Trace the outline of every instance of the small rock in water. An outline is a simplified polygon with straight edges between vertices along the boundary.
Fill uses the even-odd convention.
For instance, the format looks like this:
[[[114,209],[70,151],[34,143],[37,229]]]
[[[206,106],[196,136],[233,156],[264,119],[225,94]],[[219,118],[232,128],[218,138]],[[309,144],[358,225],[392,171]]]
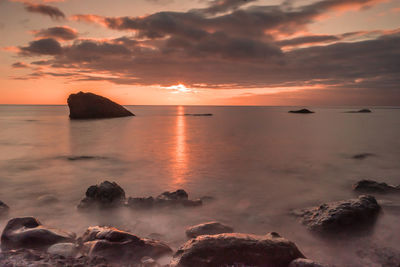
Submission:
[[[88,188],[86,192],[86,198],[82,199],[78,207],[80,209],[100,208],[109,208],[118,207],[123,205],[125,201],[125,192],[118,184],[114,182],[105,181],[98,185],[93,185]]]
[[[72,119],[83,119],[106,118],[110,118],[130,116],[135,116],[135,115],[122,106],[104,97],[91,93],[78,92],[80,93],[70,95],[67,100],[70,111],[69,117]]]
[[[354,159],[361,159],[359,160],[366,159],[367,157],[371,157],[375,156],[375,154],[369,153],[360,153],[362,154],[357,154],[352,157]]]
[[[354,111],[349,111],[346,113],[369,113],[373,112],[369,109],[360,109],[362,110]]]
[[[225,233],[231,233],[235,230],[231,227],[218,222],[206,222],[208,223],[199,224],[191,227],[186,230],[186,233],[187,237],[192,238],[196,238],[197,236],[204,235],[213,235]]]
[[[57,229],[50,228],[42,225],[38,220],[32,217],[24,217],[20,218],[15,218],[10,220],[5,227],[1,236],[1,249],[4,250],[18,249],[22,248],[39,249],[46,249],[52,245],[57,243],[70,242],[75,242],[75,234],[64,231]]]
[[[247,234],[233,233],[226,233],[227,234],[197,236],[199,237],[188,241],[179,248],[170,264],[171,267],[190,267],[194,266],[199,267],[241,266],[263,266],[286,267],[295,259],[300,258],[304,258],[304,256],[293,242],[281,237],[277,234],[268,234],[264,236],[260,236]]]
[[[172,250],[169,246],[162,242],[151,239],[141,238],[134,235],[128,232],[122,231],[112,227],[106,227],[97,226],[93,227],[89,227],[81,238],[85,250],[89,252],[89,257],[101,256],[111,262],[122,262],[139,263],[142,258],[146,256],[155,259],[172,253]]]
[[[326,266],[311,260],[310,259],[298,258],[291,262],[288,267],[326,267]]]
[[[309,114],[314,113],[314,112],[307,109],[302,109],[298,110],[292,110],[288,112],[290,113],[294,113],[305,114]]]
[[[380,207],[376,200],[373,196],[361,195],[356,199],[327,203],[316,207],[295,211],[294,214],[302,217],[302,223],[308,226],[311,230],[315,230],[321,232],[335,232],[357,229],[359,226],[372,224],[375,220],[380,210]]]
[[[45,194],[47,195],[42,195],[37,198],[38,202],[42,204],[53,204],[58,202],[59,201],[57,197],[55,195],[49,194]]]
[[[8,214],[9,210],[9,206],[4,203],[4,202],[0,200],[0,217]]]
[[[361,180],[359,181],[353,185],[353,189],[356,191],[371,193],[392,193],[396,192],[400,193],[400,186],[396,187],[383,182],[378,182],[371,180]]]

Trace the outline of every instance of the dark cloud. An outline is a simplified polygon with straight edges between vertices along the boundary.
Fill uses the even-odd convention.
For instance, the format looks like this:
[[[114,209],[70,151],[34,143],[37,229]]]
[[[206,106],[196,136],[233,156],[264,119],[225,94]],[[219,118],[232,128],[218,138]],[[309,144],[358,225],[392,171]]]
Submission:
[[[49,16],[53,19],[63,19],[65,18],[65,14],[59,9],[56,7],[43,4],[38,4],[26,2],[23,4],[25,5],[25,9],[29,12],[38,13]]]
[[[15,68],[27,68],[29,67],[26,63],[22,62],[16,62],[12,64],[12,67]]]
[[[66,26],[59,26],[57,27],[53,27],[36,31],[34,31],[34,35],[37,37],[52,38],[62,40],[72,40],[77,38],[78,34],[76,30]]]
[[[59,42],[52,38],[44,38],[46,39],[42,39],[30,42],[28,46],[24,47],[21,47],[20,50],[21,54],[26,55],[58,55],[62,53],[62,48]]]

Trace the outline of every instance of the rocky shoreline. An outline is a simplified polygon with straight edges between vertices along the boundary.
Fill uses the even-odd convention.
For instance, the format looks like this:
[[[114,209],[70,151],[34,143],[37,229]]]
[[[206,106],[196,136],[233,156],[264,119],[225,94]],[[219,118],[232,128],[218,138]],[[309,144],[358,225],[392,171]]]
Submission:
[[[140,237],[132,233],[109,226],[91,226],[80,236],[67,231],[46,226],[33,216],[10,219],[2,232],[1,239],[0,266],[87,266],[98,267],[102,266],[161,267],[243,266],[309,267],[318,267],[329,266],[307,259],[294,242],[286,239],[275,232],[259,235],[235,232],[233,227],[219,222],[207,222],[186,228],[187,242],[183,244],[175,251],[159,237],[149,238]],[[313,232],[325,234],[335,234],[361,228],[365,225],[372,226],[382,209],[373,195],[360,195],[358,198],[322,204],[318,206],[299,210],[293,210],[293,214],[301,218],[300,222]],[[190,200],[186,191],[180,189],[173,192],[165,192],[156,197],[132,197],[126,198],[124,190],[115,182],[104,181],[100,184],[91,186],[87,190],[85,196],[77,206],[78,210],[85,212],[95,209],[113,209],[117,208],[150,209],[199,207],[204,204],[201,199]],[[393,186],[369,180],[361,180],[352,187],[357,192],[380,193],[398,193],[398,186]],[[1,215],[7,214],[9,207],[0,200]],[[395,261],[399,255],[393,255],[389,260]]]

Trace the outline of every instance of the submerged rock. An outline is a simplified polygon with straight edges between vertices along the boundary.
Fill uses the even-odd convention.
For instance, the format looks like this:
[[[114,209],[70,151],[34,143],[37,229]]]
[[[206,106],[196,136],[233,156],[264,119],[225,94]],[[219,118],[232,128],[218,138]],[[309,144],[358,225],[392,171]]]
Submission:
[[[326,267],[326,265],[323,265],[314,261],[309,259],[299,258],[291,262],[288,267]]]
[[[1,236],[1,249],[6,250],[23,248],[40,249],[46,249],[52,245],[57,243],[68,242],[75,242],[75,234],[64,231],[57,229],[51,228],[44,226],[36,219],[32,217],[23,217],[21,218],[15,218],[10,220],[5,227]]]
[[[366,157],[371,157],[376,155],[372,153],[360,153],[362,154],[357,154],[351,157],[354,159],[358,159],[360,160],[368,158]]]
[[[104,97],[91,93],[78,92],[80,93],[70,95],[67,100],[70,111],[69,117],[72,119],[82,119],[105,118],[109,118],[131,116],[135,115],[129,111],[122,106]]]
[[[8,214],[9,210],[9,206],[4,203],[4,202],[0,200],[0,217],[4,216],[4,215]]]
[[[208,223],[199,224],[191,227],[186,230],[186,233],[187,237],[192,238],[196,238],[197,236],[204,235],[213,235],[225,233],[231,233],[235,230],[231,227],[218,222],[206,222]]]
[[[202,200],[199,199],[195,200],[189,200],[187,192],[180,188],[179,190],[171,192],[165,192],[161,194],[155,198],[151,197],[142,197],[144,198],[138,197],[134,198],[132,197],[128,198],[127,205],[128,207],[133,208],[144,209],[156,207],[175,207],[179,206],[188,207],[194,207],[202,205]]]
[[[101,256],[111,262],[122,262],[139,263],[144,256],[156,259],[162,256],[167,255],[172,253],[172,249],[167,245],[160,241],[138,237],[128,232],[122,231],[112,227],[104,227],[97,226],[93,227],[89,227],[81,238],[84,248],[90,257]]]
[[[380,210],[380,207],[376,200],[373,196],[361,195],[356,199],[327,203],[321,205],[316,207],[295,211],[295,215],[302,216],[302,223],[308,226],[311,230],[315,230],[321,232],[341,231],[358,228],[359,226],[372,224]]]
[[[400,186],[396,187],[383,182],[378,182],[371,180],[361,180],[359,181],[353,185],[353,189],[356,191],[362,192],[373,193],[392,193],[396,192],[400,193]]]
[[[235,233],[227,233],[216,235],[204,235],[188,241],[178,249],[171,263],[171,267],[190,267],[194,266],[199,267],[243,266],[263,266],[286,267],[295,259],[304,257],[294,243],[286,239],[281,237],[276,233],[270,233],[264,236]]]
[[[93,185],[88,188],[86,192],[86,197],[82,199],[78,207],[80,209],[100,208],[107,208],[118,207],[124,204],[125,200],[125,192],[118,184],[114,182],[105,181],[98,185]]]
[[[42,195],[37,198],[38,203],[43,204],[53,204],[59,202],[59,200],[55,195],[49,194],[44,194],[46,195]]]
[[[302,109],[298,110],[292,110],[288,112],[291,113],[296,113],[305,114],[309,114],[314,113],[314,112],[307,109]]]

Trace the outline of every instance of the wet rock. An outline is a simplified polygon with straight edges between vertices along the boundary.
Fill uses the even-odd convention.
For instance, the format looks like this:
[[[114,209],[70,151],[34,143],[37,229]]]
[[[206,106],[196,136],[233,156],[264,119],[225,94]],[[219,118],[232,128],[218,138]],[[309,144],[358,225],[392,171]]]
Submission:
[[[302,109],[298,110],[292,110],[288,112],[290,113],[294,113],[305,114],[309,114],[314,113],[314,112],[307,109]]]
[[[98,208],[109,208],[118,207],[124,204],[125,200],[125,192],[118,184],[114,182],[105,181],[98,185],[93,185],[88,188],[86,192],[86,198],[82,199],[79,205],[78,204],[78,209],[85,210],[83,209]]]
[[[373,196],[361,195],[356,199],[327,203],[323,204],[318,207],[314,207],[295,211],[294,214],[302,217],[302,223],[308,226],[311,230],[315,230],[321,232],[344,231],[357,228],[364,225],[371,225],[375,220],[380,210],[380,207],[376,200]]]
[[[375,154],[369,153],[360,153],[362,154],[357,154],[351,157],[354,159],[362,160],[368,158],[368,157],[372,157],[376,155]]]
[[[246,234],[232,233],[215,235],[204,235],[188,241],[178,249],[171,263],[171,267],[189,267],[193,266],[200,267],[214,267],[234,265],[235,266],[263,266],[286,267],[295,259],[304,257],[294,243],[281,237],[276,233],[270,233],[264,236],[259,236]]]
[[[204,235],[213,235],[225,233],[231,233],[235,230],[231,227],[218,222],[206,222],[208,223],[199,224],[191,227],[186,230],[186,233],[187,237],[192,238],[196,238],[197,236]]]
[[[47,250],[48,253],[54,255],[58,255],[62,256],[66,258],[70,257],[74,257],[78,254],[78,250],[77,246],[73,243],[58,243],[49,247]]]
[[[130,197],[127,202],[127,206],[131,208],[144,209],[151,208],[156,207],[154,208],[169,207],[194,207],[201,206],[203,202],[199,199],[195,200],[189,200],[187,192],[181,189],[171,192],[165,192],[154,198],[153,197],[137,198]]]
[[[2,250],[6,250],[23,248],[40,249],[46,249],[52,245],[57,243],[68,242],[75,242],[75,234],[64,231],[57,229],[50,228],[42,225],[38,220],[32,217],[23,217],[21,218],[15,218],[10,220],[5,227],[1,236],[1,246]]]
[[[131,116],[135,115],[129,111],[122,106],[104,97],[91,93],[78,92],[80,93],[70,95],[67,100],[70,111],[69,117],[72,119],[82,119],[105,118],[109,118]]]
[[[396,187],[383,182],[378,182],[371,180],[361,180],[359,181],[353,185],[353,189],[356,191],[362,192],[373,193],[392,193],[396,192],[400,193],[400,186]]]
[[[171,248],[163,242],[154,240],[152,239],[140,238],[128,232],[122,231],[112,227],[104,227],[96,226],[94,227],[89,227],[81,238],[85,249],[90,257],[101,256],[111,262],[124,262],[139,263],[142,258],[146,256],[155,259],[168,254],[172,253]]]
[[[59,202],[59,199],[54,195],[50,194],[46,194],[46,195],[39,196],[37,199],[37,201],[41,204],[53,204]]]
[[[9,211],[9,206],[4,203],[4,202],[0,200],[0,217],[7,215]]]
[[[323,265],[314,261],[310,260],[311,259],[298,258],[291,262],[288,267],[328,267],[325,265]]]

